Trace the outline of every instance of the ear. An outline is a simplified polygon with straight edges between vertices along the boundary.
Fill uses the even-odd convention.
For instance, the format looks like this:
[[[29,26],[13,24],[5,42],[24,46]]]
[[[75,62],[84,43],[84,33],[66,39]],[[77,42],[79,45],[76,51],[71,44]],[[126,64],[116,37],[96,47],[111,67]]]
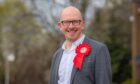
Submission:
[[[62,26],[60,22],[58,22],[57,25],[60,30],[61,30],[61,26]]]
[[[85,27],[85,20],[84,22],[83,20],[81,25],[84,30]]]

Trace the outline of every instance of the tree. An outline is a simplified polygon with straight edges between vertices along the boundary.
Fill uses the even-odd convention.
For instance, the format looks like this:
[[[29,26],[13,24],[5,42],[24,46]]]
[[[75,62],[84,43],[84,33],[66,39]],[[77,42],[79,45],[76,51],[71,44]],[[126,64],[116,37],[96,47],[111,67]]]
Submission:
[[[34,15],[25,8],[24,4],[17,0],[6,0],[0,7],[0,19],[1,37],[1,47],[0,47],[3,53],[2,54],[4,58],[6,54],[13,53],[15,55],[16,59],[11,65],[11,72],[10,70],[11,77],[10,77],[12,82],[15,82],[14,77],[18,74],[19,79],[22,75],[23,74],[15,73],[18,71],[22,71],[22,68],[19,68],[19,64],[21,66],[23,66],[25,62],[30,60],[24,60],[24,63],[22,63],[23,58],[25,58],[24,54],[29,53],[30,50],[34,48],[40,47],[42,45],[38,45],[42,43],[41,39],[42,35],[41,29],[37,22],[34,18]],[[31,72],[34,70],[32,69],[29,71]],[[28,62],[26,64],[27,67],[28,63]],[[0,69],[2,69],[1,67]],[[23,81],[25,81],[24,79]]]

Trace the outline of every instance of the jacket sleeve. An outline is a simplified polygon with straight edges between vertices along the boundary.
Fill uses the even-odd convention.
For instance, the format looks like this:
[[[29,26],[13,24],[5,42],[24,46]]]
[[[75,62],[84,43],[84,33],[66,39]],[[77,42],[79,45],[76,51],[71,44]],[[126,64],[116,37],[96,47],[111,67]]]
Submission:
[[[56,58],[58,51],[58,49],[53,56],[52,59],[50,71],[49,75],[49,79],[48,84],[54,84],[53,81],[54,83],[53,78],[53,70]]]
[[[99,49],[95,52],[98,52],[96,53],[96,57],[95,60],[96,58],[95,65],[95,84],[112,84],[112,77],[111,64],[111,60],[110,55],[108,49],[105,45],[103,45],[97,48]]]

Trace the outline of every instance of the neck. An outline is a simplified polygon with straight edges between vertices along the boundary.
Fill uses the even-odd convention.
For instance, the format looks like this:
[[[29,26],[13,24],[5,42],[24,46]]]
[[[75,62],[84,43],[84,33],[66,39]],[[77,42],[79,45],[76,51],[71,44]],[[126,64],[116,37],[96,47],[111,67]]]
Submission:
[[[81,34],[78,39],[74,40],[67,39],[66,41],[66,45],[65,46],[66,50],[69,50],[71,47],[73,42],[79,39],[82,35],[83,34]]]
[[[65,46],[66,50],[69,50],[70,49],[72,45],[72,41],[66,41],[66,45]]]

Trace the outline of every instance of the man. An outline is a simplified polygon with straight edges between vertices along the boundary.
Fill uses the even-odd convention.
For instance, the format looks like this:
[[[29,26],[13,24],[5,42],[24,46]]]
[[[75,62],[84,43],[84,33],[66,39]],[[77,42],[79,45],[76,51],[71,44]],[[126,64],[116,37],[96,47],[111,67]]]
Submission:
[[[60,16],[60,21],[58,22],[58,26],[64,35],[66,39],[61,48],[57,50],[54,56],[52,63],[50,77],[49,84],[111,84],[112,80],[111,69],[111,65],[110,56],[107,47],[103,44],[94,40],[92,40],[82,33],[84,29],[85,24],[83,20],[82,16],[80,12],[76,7],[70,6],[63,9]]]

